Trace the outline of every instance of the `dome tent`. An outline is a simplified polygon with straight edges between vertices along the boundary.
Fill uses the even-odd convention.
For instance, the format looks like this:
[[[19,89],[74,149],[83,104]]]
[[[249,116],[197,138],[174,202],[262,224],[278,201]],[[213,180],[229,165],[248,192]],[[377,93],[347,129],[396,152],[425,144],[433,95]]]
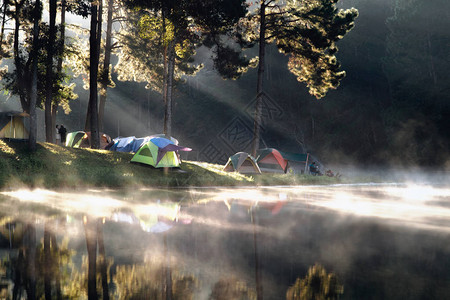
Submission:
[[[162,137],[171,140],[177,146],[179,141],[172,137],[168,137],[163,134],[156,134],[154,135],[148,136],[140,138],[136,138],[135,136],[125,137],[118,137],[114,139],[110,146],[105,149],[107,150],[121,152],[127,152],[136,153],[142,145],[143,145],[153,138],[158,137]]]
[[[67,134],[65,146],[67,147],[80,148],[90,148],[91,146],[91,133],[89,132],[81,131],[77,131],[75,132],[71,132]],[[100,140],[100,149],[105,149],[105,148],[111,141],[111,140],[110,136],[104,133],[100,132],[99,134]]]
[[[80,146],[86,134],[84,131],[75,131],[77,132],[73,132],[67,133],[65,146],[67,147],[80,148]]]
[[[232,172],[235,171],[244,174],[261,174],[261,171],[256,161],[252,156],[245,152],[238,152],[230,157],[223,170],[228,172]]]
[[[135,143],[136,138],[133,136],[129,136],[131,137],[118,137],[113,140],[113,145],[107,149],[107,150],[119,152],[133,152],[133,146]],[[138,148],[142,145],[141,143]]]
[[[257,163],[260,168],[261,172],[266,173],[286,173],[288,165],[287,161],[282,155],[279,151],[273,148],[265,148],[257,150]]]
[[[130,161],[134,163],[139,163],[146,164],[152,166],[156,168],[165,167],[180,167],[181,161],[176,151],[191,151],[191,148],[182,147],[177,145],[171,140],[165,138],[159,137],[155,137],[144,143],[136,153]]]

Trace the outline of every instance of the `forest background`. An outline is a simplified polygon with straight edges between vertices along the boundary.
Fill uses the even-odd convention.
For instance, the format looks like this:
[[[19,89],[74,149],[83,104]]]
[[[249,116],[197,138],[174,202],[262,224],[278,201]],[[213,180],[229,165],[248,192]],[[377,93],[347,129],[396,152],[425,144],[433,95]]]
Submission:
[[[450,24],[450,2],[442,0],[423,1],[389,0],[372,1],[366,0],[344,0],[339,2],[338,8],[357,7],[359,14],[355,26],[339,44],[337,56],[346,75],[337,89],[329,91],[325,97],[319,100],[309,94],[306,86],[287,70],[287,58],[272,45],[267,46],[266,69],[264,81],[266,96],[264,100],[261,147],[273,147],[285,152],[310,153],[324,163],[343,164],[353,163],[364,166],[391,164],[406,166],[441,166],[449,168],[450,122],[450,34],[446,29]],[[204,64],[204,68],[175,87],[172,133],[181,143],[194,149],[188,158],[221,163],[237,151],[250,151],[252,130],[252,115],[255,101],[256,69],[251,69],[238,80],[224,80],[214,71],[210,49],[199,48],[195,60]],[[116,86],[108,91],[108,100],[105,110],[104,132],[112,136],[145,136],[163,131],[164,106],[159,93],[146,89],[144,83],[118,81],[114,67],[117,59],[113,57],[112,78]],[[90,91],[84,90],[81,77],[74,79],[77,85],[74,91],[80,97],[70,103],[71,111],[68,115],[59,110],[56,124],[64,124],[70,131],[83,130]],[[17,98],[2,95],[0,99],[0,110],[20,109]],[[38,113],[38,140],[45,140],[42,111]],[[249,57],[257,54],[257,46],[247,51]]]

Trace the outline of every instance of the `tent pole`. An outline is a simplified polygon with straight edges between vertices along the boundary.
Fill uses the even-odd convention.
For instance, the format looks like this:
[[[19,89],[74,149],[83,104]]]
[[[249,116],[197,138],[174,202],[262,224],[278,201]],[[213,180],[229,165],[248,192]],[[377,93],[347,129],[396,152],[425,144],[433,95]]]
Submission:
[[[307,174],[307,170],[309,157],[309,153],[307,153],[307,156],[305,164],[305,168],[304,173]]]
[[[11,115],[10,129],[10,133],[9,137],[10,141],[13,135],[12,136],[12,131],[13,127],[12,129],[13,123],[13,116]]]

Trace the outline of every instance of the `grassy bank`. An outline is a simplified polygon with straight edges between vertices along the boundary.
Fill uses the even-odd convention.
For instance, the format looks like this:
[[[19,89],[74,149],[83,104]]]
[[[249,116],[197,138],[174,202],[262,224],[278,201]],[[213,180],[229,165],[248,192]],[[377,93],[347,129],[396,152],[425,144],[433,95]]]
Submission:
[[[172,187],[195,186],[228,186],[251,185],[289,185],[312,184],[328,184],[339,183],[343,179],[331,178],[324,176],[319,177],[307,175],[281,174],[267,174],[248,176],[236,173],[229,173],[221,171],[224,166],[199,162],[184,161],[180,170],[165,171],[160,169],[129,163],[133,154],[97,150],[68,148],[46,143],[39,143],[36,152],[32,153],[28,150],[26,143],[0,140],[0,189],[23,188],[21,187],[54,189],[63,188],[106,187],[114,188],[131,187]]]

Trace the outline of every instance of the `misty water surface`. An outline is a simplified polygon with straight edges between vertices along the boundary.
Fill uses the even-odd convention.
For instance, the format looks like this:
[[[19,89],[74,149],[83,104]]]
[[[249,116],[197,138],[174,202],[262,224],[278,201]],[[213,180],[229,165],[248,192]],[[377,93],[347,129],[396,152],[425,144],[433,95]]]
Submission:
[[[335,274],[344,290],[339,299],[445,299],[450,297],[450,190],[447,186],[391,185],[348,185],[334,186],[169,190],[110,191],[98,190],[59,193],[41,190],[32,191],[22,190],[0,193],[0,240],[2,265],[0,269],[2,295],[26,294],[27,266],[30,249],[36,249],[35,258],[36,294],[43,296],[45,275],[50,269],[53,296],[60,285],[62,294],[73,299],[87,298],[87,241],[93,238],[88,233],[93,227],[98,241],[98,262],[102,253],[106,254],[108,293],[115,299],[160,299],[170,293],[173,299],[211,299],[212,294],[230,295],[230,290],[238,291],[243,298],[254,299],[258,295],[264,299],[286,299],[286,292],[298,278],[305,278],[310,267],[320,263],[328,273]],[[52,255],[45,256],[44,233],[48,234]],[[97,266],[97,291],[102,294],[101,268]]]

